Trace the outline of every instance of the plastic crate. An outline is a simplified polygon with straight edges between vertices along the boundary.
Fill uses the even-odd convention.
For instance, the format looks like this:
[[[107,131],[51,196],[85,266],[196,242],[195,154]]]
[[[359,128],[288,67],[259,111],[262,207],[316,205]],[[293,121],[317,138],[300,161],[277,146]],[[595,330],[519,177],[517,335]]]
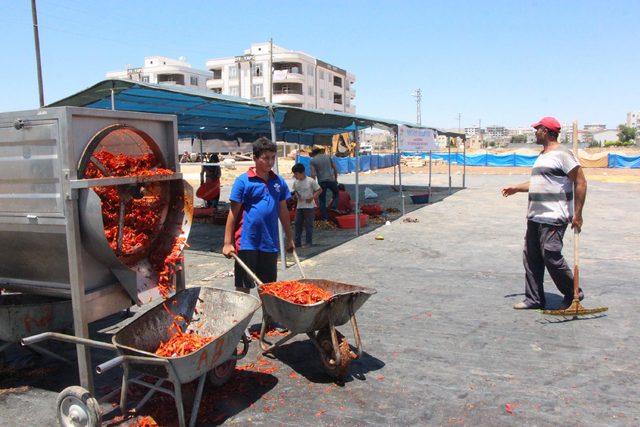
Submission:
[[[194,208],[194,212],[193,216],[197,218],[208,217],[212,217],[214,213],[214,208],[212,207],[207,208],[205,207],[197,207],[199,208]]]
[[[213,213],[213,223],[219,225],[225,225],[226,223],[229,212],[228,210],[219,210]]]
[[[361,206],[360,210],[361,212],[370,216],[379,216],[382,214],[383,210],[381,205],[379,204],[365,204]]]
[[[354,214],[345,215],[337,216],[336,220],[338,224],[338,227],[345,229],[354,229],[355,225],[356,215]],[[369,216],[365,214],[360,214],[360,227],[366,227]]]
[[[411,199],[414,204],[424,204],[429,203],[429,195],[430,194],[426,193],[425,194],[421,194],[411,195]]]

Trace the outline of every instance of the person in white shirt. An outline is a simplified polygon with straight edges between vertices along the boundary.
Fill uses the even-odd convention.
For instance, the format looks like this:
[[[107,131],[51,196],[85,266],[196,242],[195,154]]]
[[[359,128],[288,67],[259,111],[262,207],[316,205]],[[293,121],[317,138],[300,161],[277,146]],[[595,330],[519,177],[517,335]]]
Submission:
[[[297,203],[295,221],[295,243],[296,247],[307,247],[312,245],[312,238],[315,215],[315,198],[319,196],[322,190],[319,184],[313,179],[307,176],[305,172],[305,165],[298,163],[291,168],[295,179],[292,187],[297,199]],[[301,246],[303,226],[305,231],[305,245]]]
[[[528,200],[527,227],[523,257],[525,272],[525,300],[514,305],[514,309],[537,309],[545,307],[545,295],[543,285],[545,266],[557,288],[564,296],[561,308],[569,307],[573,299],[573,273],[562,255],[563,237],[568,224],[579,233],[583,223],[582,213],[587,191],[587,182],[579,162],[574,153],[560,145],[557,139],[561,128],[560,124],[554,117],[545,117],[532,125],[536,130],[536,143],[542,145],[543,149],[533,165],[530,181],[501,189],[504,197],[520,192],[528,192]],[[580,289],[580,301],[584,298]]]

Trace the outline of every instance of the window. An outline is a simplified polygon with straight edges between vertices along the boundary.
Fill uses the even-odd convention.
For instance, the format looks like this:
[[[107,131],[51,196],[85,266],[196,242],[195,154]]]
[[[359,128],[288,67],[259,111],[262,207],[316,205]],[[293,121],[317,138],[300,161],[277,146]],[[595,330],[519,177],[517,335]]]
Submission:
[[[211,70],[213,74],[213,79],[222,79],[222,69],[215,69]]]
[[[308,65],[307,68],[307,73],[308,75],[313,77],[314,75],[314,66],[312,65]]]
[[[324,80],[324,72],[323,70],[319,70],[318,76],[320,80]]]
[[[228,67],[228,70],[229,78],[238,78],[238,69],[236,65],[232,65]]]
[[[334,76],[333,80],[334,84],[334,86],[341,87],[342,87],[342,78],[337,76]]]
[[[258,77],[262,76],[263,74],[263,65],[260,63],[252,63],[252,75]]]
[[[320,89],[319,94],[320,98],[324,98],[324,90],[322,89]]]
[[[229,89],[229,95],[234,96],[239,96],[239,86],[230,86]]]
[[[313,86],[309,86],[308,89],[308,95],[310,96],[314,96],[314,88]]]
[[[149,76],[142,76],[141,79],[142,82],[145,83],[149,83],[150,79],[149,81]]]
[[[196,76],[191,76],[190,79],[190,84],[193,86],[198,86],[198,77]]]
[[[213,88],[210,90],[214,93],[221,94],[222,92],[222,88]]]
[[[262,97],[263,95],[263,85],[261,84],[253,84],[252,87],[252,97]]]
[[[333,102],[337,104],[342,104],[342,95],[338,93],[334,93],[333,98]]]

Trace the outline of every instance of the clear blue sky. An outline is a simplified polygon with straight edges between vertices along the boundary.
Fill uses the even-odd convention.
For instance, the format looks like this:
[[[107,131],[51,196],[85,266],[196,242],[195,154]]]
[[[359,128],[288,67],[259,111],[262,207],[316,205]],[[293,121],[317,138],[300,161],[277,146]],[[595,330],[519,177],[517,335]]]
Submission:
[[[239,54],[252,43],[274,38],[275,43],[291,49],[301,50],[356,74],[356,112],[367,115],[415,121],[415,103],[410,93],[416,88],[423,89],[423,124],[457,128],[457,114],[462,113],[462,127],[478,123],[525,127],[543,115],[556,115],[562,122],[577,119],[582,123],[602,122],[612,127],[624,122],[627,111],[640,110],[640,1],[439,1],[263,1],[124,1],[38,0],[45,94],[45,102],[52,102],[102,80],[106,71],[124,69],[125,64],[141,65],[145,56],[158,55],[173,57],[185,56],[194,67],[205,68],[206,59]],[[29,0],[1,0],[2,54],[0,111],[34,108],[38,103],[30,4]]]

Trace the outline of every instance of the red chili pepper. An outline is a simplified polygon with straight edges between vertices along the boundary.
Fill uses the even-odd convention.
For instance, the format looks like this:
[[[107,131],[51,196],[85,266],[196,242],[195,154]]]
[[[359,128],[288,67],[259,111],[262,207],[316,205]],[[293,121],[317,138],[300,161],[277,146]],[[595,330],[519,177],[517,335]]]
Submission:
[[[276,282],[265,285],[260,288],[261,293],[269,294],[293,303],[305,305],[313,304],[330,299],[332,295],[331,293],[311,283],[303,283],[296,281],[284,281],[282,282]]]

